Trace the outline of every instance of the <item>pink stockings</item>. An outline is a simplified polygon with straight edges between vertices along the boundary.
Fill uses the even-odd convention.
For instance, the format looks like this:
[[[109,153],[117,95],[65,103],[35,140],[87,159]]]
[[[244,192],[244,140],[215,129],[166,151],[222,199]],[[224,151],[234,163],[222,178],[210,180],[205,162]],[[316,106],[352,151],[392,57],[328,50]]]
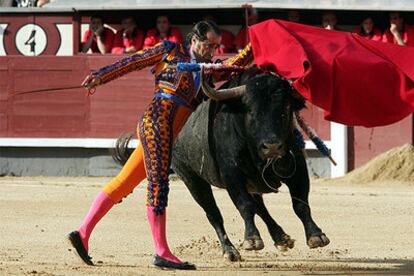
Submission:
[[[83,223],[79,229],[79,233],[86,251],[88,251],[88,242],[91,234],[93,230],[96,225],[105,215],[112,207],[114,204],[112,200],[104,192],[100,192],[95,199],[92,204],[88,213],[84,219]]]
[[[165,208],[162,214],[157,215],[154,211],[154,207],[150,206],[147,206],[147,216],[149,224],[150,224],[153,238],[155,249],[156,254],[162,258],[163,258],[176,263],[183,263],[179,259],[172,254],[170,250],[167,242],[166,233],[166,213],[167,209]]]
[[[147,208],[147,217],[151,228],[155,249],[155,253],[160,257],[176,263],[182,263],[179,259],[172,254],[167,243],[166,232],[166,208],[162,215],[156,215],[153,207],[149,206]],[[104,192],[100,192],[93,202],[91,207],[82,224],[79,229],[79,233],[86,251],[88,251],[88,241],[93,230],[96,225],[114,205],[113,201]]]

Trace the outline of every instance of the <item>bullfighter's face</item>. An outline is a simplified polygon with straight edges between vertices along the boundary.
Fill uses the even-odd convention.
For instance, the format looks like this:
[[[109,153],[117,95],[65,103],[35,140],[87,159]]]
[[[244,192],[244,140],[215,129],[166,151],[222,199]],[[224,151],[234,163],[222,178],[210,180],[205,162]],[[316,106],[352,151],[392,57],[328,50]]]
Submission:
[[[203,62],[211,62],[212,59],[215,53],[217,48],[220,46],[221,42],[221,35],[219,35],[212,31],[208,31],[206,35],[206,39],[202,41],[194,35],[191,41],[191,49],[196,56],[197,60]]]

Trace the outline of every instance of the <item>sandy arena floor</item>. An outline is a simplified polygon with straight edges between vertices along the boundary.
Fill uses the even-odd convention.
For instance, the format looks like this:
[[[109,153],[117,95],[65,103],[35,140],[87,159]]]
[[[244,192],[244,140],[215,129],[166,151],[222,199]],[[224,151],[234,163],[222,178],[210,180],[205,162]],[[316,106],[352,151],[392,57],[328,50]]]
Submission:
[[[96,194],[108,178],[0,177],[0,275],[20,274],[66,275],[184,275],[188,274],[207,275],[300,275],[304,274],[329,275],[387,275],[414,275],[414,185],[400,183],[344,184],[333,182],[313,182],[310,198],[314,219],[331,240],[331,244],[322,249],[311,250],[306,247],[302,225],[292,210],[287,189],[283,186],[280,193],[265,196],[268,208],[278,222],[297,242],[293,250],[282,253],[274,247],[265,226],[259,218],[256,220],[266,248],[258,252],[240,251],[245,261],[234,263],[225,262],[222,258],[216,235],[201,209],[194,201],[181,181],[173,181],[171,185],[170,204],[168,211],[168,232],[170,245],[181,258],[195,263],[198,267],[198,272],[161,271],[151,267],[152,242],[145,216],[145,183],[141,184],[132,195],[114,208],[96,228],[90,242],[90,253],[97,266],[87,267],[72,252],[65,239],[66,234],[78,227]],[[243,238],[244,226],[241,218],[224,190],[214,189],[215,196],[224,217],[227,231],[234,244],[239,245]]]

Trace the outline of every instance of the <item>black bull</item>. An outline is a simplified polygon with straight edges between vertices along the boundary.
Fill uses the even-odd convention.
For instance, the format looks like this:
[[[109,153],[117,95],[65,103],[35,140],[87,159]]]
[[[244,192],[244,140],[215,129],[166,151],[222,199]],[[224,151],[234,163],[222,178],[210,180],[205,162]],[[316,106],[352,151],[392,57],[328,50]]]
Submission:
[[[293,132],[293,112],[304,107],[304,100],[296,96],[288,82],[275,75],[258,73],[256,69],[250,69],[228,86],[244,85],[243,93],[233,98],[221,101],[208,100],[203,102],[190,117],[181,131],[175,142],[172,157],[172,168],[182,178],[196,202],[203,208],[220,241],[225,258],[232,261],[241,260],[240,254],[229,239],[224,227],[223,218],[216,204],[211,187],[214,186],[226,189],[245,222],[245,230],[243,248],[247,250],[259,250],[265,247],[254,221],[254,215],[259,215],[265,223],[276,247],[284,251],[294,247],[294,241],[276,222],[269,213],[263,201],[263,193],[275,192],[282,182],[288,186],[294,210],[304,226],[307,243],[310,248],[324,247],[330,241],[312,219],[308,199],[310,183],[305,160],[301,149],[297,146]]]

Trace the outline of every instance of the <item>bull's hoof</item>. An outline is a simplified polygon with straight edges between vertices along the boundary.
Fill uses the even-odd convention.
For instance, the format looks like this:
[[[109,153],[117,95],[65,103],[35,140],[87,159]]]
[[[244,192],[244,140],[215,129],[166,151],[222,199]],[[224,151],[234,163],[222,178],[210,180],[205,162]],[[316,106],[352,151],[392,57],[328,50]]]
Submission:
[[[330,241],[324,233],[319,233],[321,234],[314,235],[309,238],[307,242],[308,246],[312,249],[314,248],[323,247],[329,244],[330,242]]]
[[[238,261],[242,261],[241,256],[237,249],[233,247],[229,247],[228,249],[223,252],[223,257],[225,261],[235,262]]]
[[[260,250],[264,248],[264,244],[263,240],[259,237],[257,236],[253,236],[255,237],[249,238],[244,240],[243,245],[242,244],[243,249],[248,250]]]
[[[282,241],[278,242],[275,243],[276,248],[281,251],[284,252],[288,250],[294,248],[294,246],[295,240],[290,238],[290,236],[286,234],[284,235],[283,236]]]

